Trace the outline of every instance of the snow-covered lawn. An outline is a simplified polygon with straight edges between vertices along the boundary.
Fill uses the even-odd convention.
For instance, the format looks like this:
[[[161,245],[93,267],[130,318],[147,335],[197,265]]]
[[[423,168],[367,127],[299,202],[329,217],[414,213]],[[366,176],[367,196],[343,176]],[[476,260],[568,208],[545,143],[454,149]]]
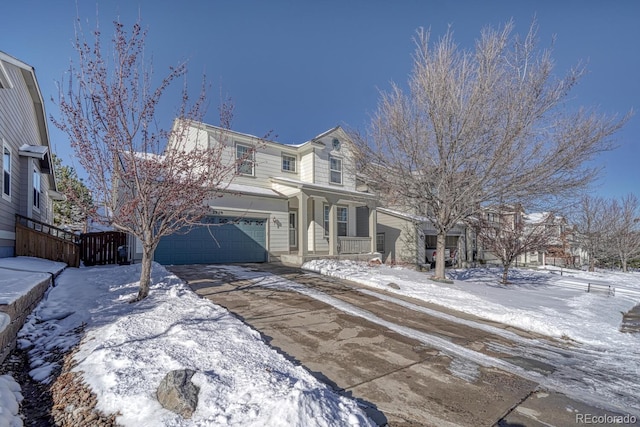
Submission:
[[[640,344],[640,336],[619,332],[623,313],[640,303],[640,273],[629,273],[602,271],[593,273],[571,270],[552,268],[538,270],[514,269],[510,271],[510,285],[499,284],[502,272],[500,268],[486,268],[446,270],[453,283],[434,282],[428,279],[431,274],[401,267],[371,266],[362,262],[326,260],[315,260],[305,264],[303,268],[327,275],[346,279],[376,288],[422,300],[530,331],[557,338],[567,338],[588,344],[613,348],[624,347]],[[613,286],[617,294],[612,298],[601,292],[585,292],[589,282]]]
[[[140,265],[79,268],[65,270],[30,317],[19,335],[19,346],[30,350],[33,377],[44,382],[49,381],[53,367],[46,357],[52,346],[66,351],[78,343],[77,327],[83,324],[86,334],[75,357],[78,363],[75,369],[98,396],[98,409],[108,413],[120,413],[116,421],[125,426],[348,426],[373,425],[355,401],[336,394],[301,367],[296,366],[263,342],[259,334],[248,327],[224,309],[196,296],[184,283],[161,266],[154,264],[150,296],[142,302],[128,303],[136,296]],[[192,380],[200,389],[198,407],[191,419],[187,420],[161,407],[155,397],[156,388],[168,371],[183,368],[197,371]],[[5,425],[21,425],[21,419],[11,415],[20,396],[11,378],[0,377],[0,391],[2,395],[0,414],[10,419]],[[5,395],[17,397],[5,402]]]

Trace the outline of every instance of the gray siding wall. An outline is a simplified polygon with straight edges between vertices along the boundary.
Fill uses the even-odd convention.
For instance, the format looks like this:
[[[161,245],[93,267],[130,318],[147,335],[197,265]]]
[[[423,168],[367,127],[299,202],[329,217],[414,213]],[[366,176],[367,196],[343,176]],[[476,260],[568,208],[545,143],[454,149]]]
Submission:
[[[11,153],[11,196],[9,201],[0,195],[0,257],[13,255],[14,240],[6,237],[15,232],[15,214],[29,215],[30,211],[29,206],[31,202],[31,176],[34,163],[33,158],[19,157],[19,147],[24,144],[35,145],[43,145],[48,142],[41,140],[34,104],[21,69],[13,64],[2,62],[13,87],[0,89],[0,144],[8,147]],[[49,176],[42,174],[41,179],[41,211],[33,218],[51,222],[52,216],[50,211],[52,204],[46,195],[50,185]],[[0,172],[2,169],[2,157],[0,157]],[[38,168],[40,161],[36,161]],[[12,247],[10,251],[6,248]]]
[[[326,144],[324,149],[318,149],[316,153],[314,177],[317,184],[334,186],[345,190],[356,191],[356,177],[352,154],[350,150],[349,142],[343,139],[340,149],[333,149],[332,144],[332,135],[322,138],[322,142]],[[342,160],[342,184],[334,184],[330,182],[330,158],[332,156]]]
[[[384,263],[392,262],[414,264],[419,262],[419,250],[417,242],[416,226],[411,221],[392,215],[377,210],[377,233],[384,233],[385,241],[384,253],[382,254]]]
[[[6,138],[2,137],[6,146],[11,151],[11,196],[9,200],[0,195],[0,233],[2,232],[13,233],[15,229],[15,213],[19,212],[19,171],[18,153],[17,149],[13,149],[13,147]],[[3,132],[4,128],[3,124],[0,124],[0,133]],[[0,89],[0,96],[1,96],[4,89]],[[0,113],[0,120],[3,119],[1,111]],[[0,157],[0,163],[2,163],[4,159]],[[3,172],[2,179],[5,177]]]

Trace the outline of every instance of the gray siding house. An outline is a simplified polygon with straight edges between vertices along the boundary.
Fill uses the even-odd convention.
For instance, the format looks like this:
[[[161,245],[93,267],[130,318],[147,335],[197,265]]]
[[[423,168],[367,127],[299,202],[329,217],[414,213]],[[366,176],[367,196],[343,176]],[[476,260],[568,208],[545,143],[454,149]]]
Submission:
[[[0,149],[2,153],[0,160],[0,238],[0,257],[9,257],[15,255],[15,213],[46,223],[53,223],[53,200],[63,197],[57,191],[50,151],[49,135],[42,96],[32,67],[17,59],[0,51]]]

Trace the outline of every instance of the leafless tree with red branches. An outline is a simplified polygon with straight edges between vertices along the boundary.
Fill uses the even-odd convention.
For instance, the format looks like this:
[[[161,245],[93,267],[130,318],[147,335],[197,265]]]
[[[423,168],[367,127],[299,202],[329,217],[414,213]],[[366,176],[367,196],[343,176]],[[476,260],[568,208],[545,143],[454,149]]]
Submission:
[[[102,46],[100,29],[95,29],[88,41],[78,22],[76,29],[75,48],[79,62],[71,64],[67,84],[61,84],[59,96],[60,118],[52,118],[55,125],[69,136],[79,162],[89,174],[88,181],[96,205],[105,209],[107,222],[115,228],[130,233],[142,242],[142,265],[138,301],[148,296],[153,255],[161,237],[185,230],[185,226],[196,224],[208,210],[204,201],[217,197],[233,178],[237,162],[224,159],[221,145],[211,145],[206,141],[187,147],[188,126],[202,121],[206,91],[205,78],[198,97],[192,100],[189,96],[186,83],[187,65],[183,62],[169,68],[168,73],[154,86],[152,62],[146,60],[144,51],[147,32],[138,20],[128,32],[122,23],[115,21],[113,37],[107,49]],[[157,114],[158,108],[168,88],[177,81],[184,80],[175,120],[172,128],[159,126]],[[220,109],[222,126],[230,126],[233,107],[227,98]]]

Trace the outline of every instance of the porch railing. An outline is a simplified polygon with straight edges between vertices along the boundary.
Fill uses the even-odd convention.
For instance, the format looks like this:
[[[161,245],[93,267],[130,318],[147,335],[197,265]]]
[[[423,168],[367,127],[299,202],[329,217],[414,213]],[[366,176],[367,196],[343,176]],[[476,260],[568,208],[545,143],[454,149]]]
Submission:
[[[363,254],[371,252],[371,237],[346,237],[342,236],[338,238],[338,243],[339,247],[338,252],[341,254]]]

